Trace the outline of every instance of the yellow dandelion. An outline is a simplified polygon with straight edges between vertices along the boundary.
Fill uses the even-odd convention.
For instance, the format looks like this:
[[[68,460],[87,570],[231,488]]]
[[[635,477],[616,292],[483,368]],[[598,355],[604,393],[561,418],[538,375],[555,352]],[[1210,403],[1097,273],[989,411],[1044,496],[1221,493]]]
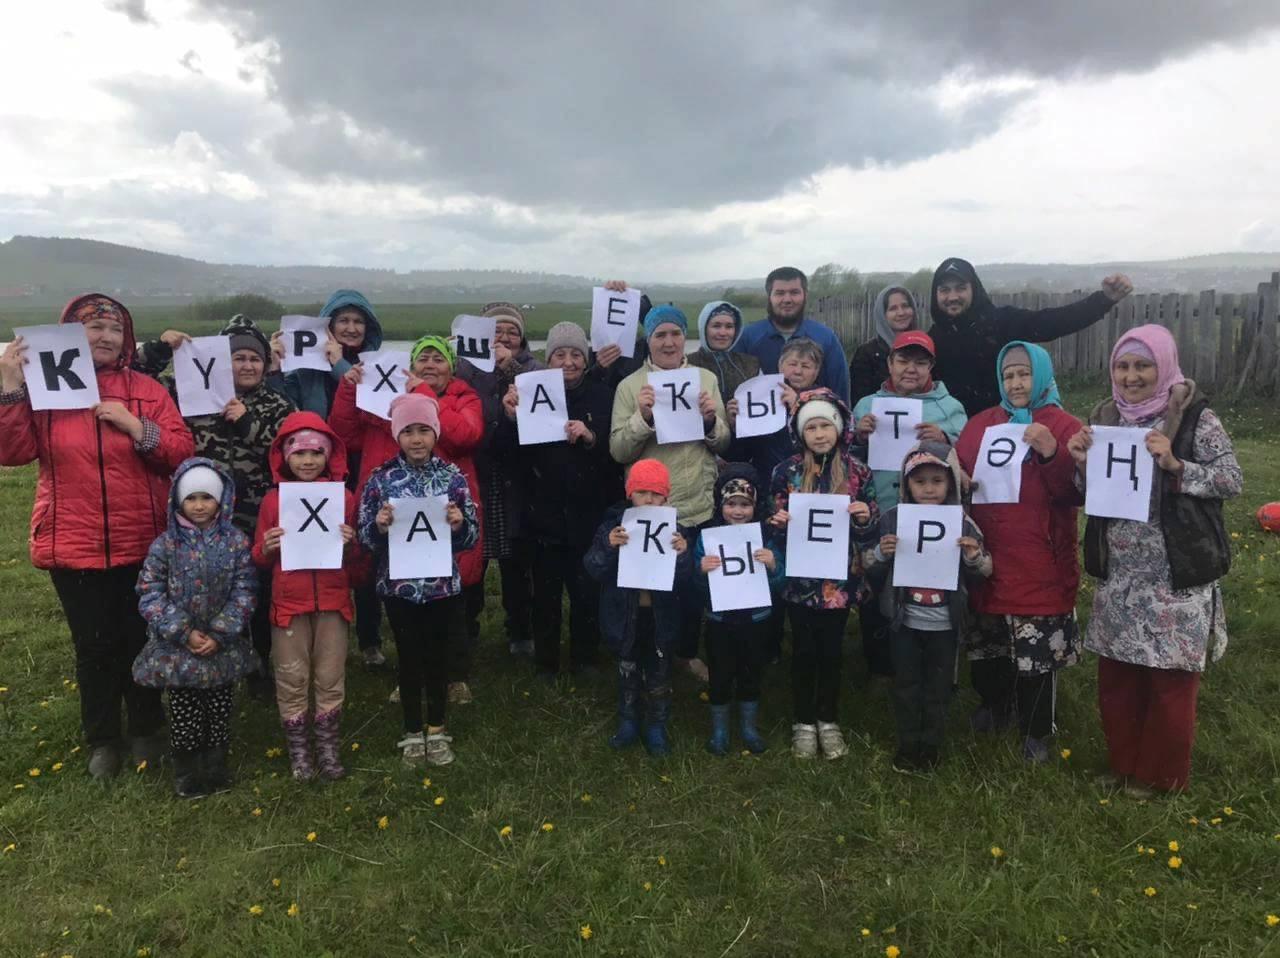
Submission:
[[[1182,865],[1182,861],[1181,857],[1174,855],[1169,858],[1167,864],[1170,869],[1179,869]]]
[[[180,870],[185,869],[189,862],[189,861],[185,856],[181,856],[175,864],[176,869]]]
[[[16,850],[16,843],[10,843],[3,848],[3,854],[8,854]]]
[[[1146,850],[1144,845],[1138,844],[1135,851],[1139,854],[1145,854]]]
[[[541,827],[541,830],[548,833],[554,830],[554,825],[550,822],[544,822]]]
[[[136,773],[140,774],[146,770],[148,766],[148,762],[144,759],[136,765]]]
[[[1060,750],[1060,755],[1063,760],[1068,760],[1073,752],[1068,748],[1064,748]]]
[[[579,932],[580,937],[584,940],[589,940],[594,935],[590,924],[585,924],[580,927]]]
[[[668,863],[664,855],[659,855],[657,859],[657,864],[661,867],[666,867]]]
[[[1273,914],[1268,914],[1265,919],[1266,927],[1275,927],[1280,924],[1280,916]]]
[[[1197,816],[1193,816],[1188,819],[1187,823],[1193,826],[1197,826],[1201,823]]]
[[[136,951],[137,958],[150,958],[151,954],[151,948],[144,946],[138,948]]]
[[[292,902],[288,908],[286,913],[288,917],[297,917],[300,912],[300,908],[296,902]]]
[[[998,846],[992,846],[990,849],[990,853],[993,858],[998,860],[1005,856],[1004,850]]]
[[[52,772],[60,772],[65,765],[61,762],[55,762],[51,767]]]
[[[861,936],[865,938],[870,937],[872,933],[870,929],[865,927],[861,929]]]
[[[445,796],[437,796],[433,802],[435,806],[442,806],[445,802]]]
[[[256,917],[262,915],[264,911],[262,904],[255,904],[248,907],[249,914]]]
[[[1057,935],[1057,940],[1059,944],[1064,944],[1068,942],[1068,936],[1061,934]]]
[[[429,788],[432,783],[430,777],[425,777],[422,782],[422,788]]]
[[[0,696],[8,693],[9,689],[7,686],[0,686]]]
[[[255,807],[251,812],[252,817],[261,817],[263,813],[263,809],[260,807]]]
[[[1156,850],[1152,847],[1148,847],[1146,850],[1146,854],[1149,856],[1155,856]]]
[[[1210,825],[1218,825],[1222,823],[1223,819],[1220,817],[1215,817],[1210,820]]]
[[[1233,807],[1229,806],[1225,806],[1223,809],[1223,813],[1227,816],[1231,816],[1234,815],[1234,811]]]
[[[313,843],[317,840],[318,836],[317,832],[313,831],[309,831],[306,836],[306,842]]]
[[[108,909],[101,904],[94,904],[94,914],[104,914],[108,913]]]
[[[899,958],[901,951],[896,945],[888,945],[885,950],[885,954],[886,958]]]
[[[377,827],[381,830],[386,830],[389,826],[389,817],[384,815],[377,820]]]
[[[646,892],[650,892],[653,887],[652,883],[649,881],[645,881],[642,886],[643,890]]]
[[[504,825],[500,830],[499,835],[503,838],[507,838],[511,836],[513,832],[512,825]]]
[[[1144,890],[1144,894],[1148,897],[1155,897],[1157,894],[1157,889],[1152,886],[1147,886]]]
[[[281,886],[281,878],[275,877],[270,880],[273,888],[279,889]]]
[[[41,770],[38,768],[32,768],[28,770],[28,775],[33,778],[41,776]]]
[[[359,742],[352,742],[349,749],[353,752],[359,751],[361,746]]]
[[[20,782],[14,785],[13,788],[16,790],[20,790],[25,789],[26,785]]]
[[[1194,911],[1198,910],[1198,904],[1194,903],[1187,903],[1187,909]]]
[[[704,690],[699,693],[699,700],[704,703],[709,702],[709,695],[707,691]]]
[[[1169,851],[1174,852],[1178,852],[1180,849],[1179,843],[1175,840],[1171,840],[1167,846]]]
[[[583,793],[580,800],[584,803],[589,803],[592,801],[592,797],[590,793]]]
[[[1099,805],[1104,806],[1108,806],[1110,803],[1110,799],[1106,798],[1102,798],[1098,800]]]
[[[352,811],[352,807],[351,805],[348,805],[344,806],[344,812],[348,812],[348,813]]]

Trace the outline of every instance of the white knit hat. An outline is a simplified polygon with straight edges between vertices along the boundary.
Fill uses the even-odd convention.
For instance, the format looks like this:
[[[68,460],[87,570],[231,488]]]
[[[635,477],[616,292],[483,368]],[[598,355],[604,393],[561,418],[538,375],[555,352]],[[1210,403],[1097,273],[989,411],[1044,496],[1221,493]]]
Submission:
[[[223,490],[223,480],[215,470],[207,466],[199,465],[191,468],[184,472],[177,482],[177,499],[180,504],[190,495],[201,492],[206,493],[216,500],[221,501]]]
[[[796,432],[801,435],[807,422],[814,419],[822,419],[831,422],[839,433],[843,428],[843,419],[837,407],[829,401],[822,399],[813,399],[803,404],[797,413],[796,420]]]

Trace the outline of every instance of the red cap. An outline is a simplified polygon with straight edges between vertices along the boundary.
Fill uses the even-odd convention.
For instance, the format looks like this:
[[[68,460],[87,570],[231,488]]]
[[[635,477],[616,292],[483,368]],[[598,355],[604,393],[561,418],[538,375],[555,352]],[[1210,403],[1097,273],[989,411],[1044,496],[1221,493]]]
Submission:
[[[897,351],[906,347],[915,346],[922,348],[928,352],[930,356],[936,358],[936,349],[933,339],[926,333],[920,330],[909,330],[899,334],[892,343],[891,351]]]
[[[633,464],[626,478],[625,491],[629,498],[635,491],[644,491],[656,493],[666,497],[670,496],[670,484],[669,471],[663,463],[654,459],[642,459]]]

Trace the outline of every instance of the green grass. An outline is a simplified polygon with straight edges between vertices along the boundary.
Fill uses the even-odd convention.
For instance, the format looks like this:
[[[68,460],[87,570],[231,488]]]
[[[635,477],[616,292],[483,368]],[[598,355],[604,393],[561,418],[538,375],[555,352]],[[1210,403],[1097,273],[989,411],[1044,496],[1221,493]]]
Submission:
[[[239,782],[231,793],[191,804],[172,799],[167,773],[129,771],[105,789],[85,777],[70,645],[48,578],[28,565],[25,543],[34,469],[0,469],[0,686],[0,848],[0,884],[0,953],[26,956],[239,955],[480,955],[880,956],[892,944],[906,956],[1280,955],[1280,928],[1266,928],[1265,915],[1280,912],[1280,668],[1273,649],[1280,609],[1280,541],[1256,530],[1251,513],[1280,489],[1274,410],[1250,405],[1225,411],[1246,475],[1246,493],[1227,508],[1238,551],[1226,588],[1232,648],[1204,679],[1191,791],[1179,797],[1145,804],[1100,790],[1091,777],[1104,764],[1092,659],[1063,674],[1058,748],[1071,751],[1045,768],[1025,768],[1012,739],[974,740],[963,719],[975,701],[967,687],[954,702],[948,759],[933,777],[906,777],[890,770],[893,734],[885,691],[865,691],[858,645],[850,638],[841,707],[852,751],[843,762],[799,764],[788,755],[786,666],[769,673],[762,707],[771,749],[761,757],[712,758],[704,750],[706,712],[691,681],[677,681],[673,756],[662,761],[605,747],[612,720],[611,682],[545,688],[506,656],[496,601],[487,608],[473,704],[450,712],[458,762],[430,773],[402,771],[396,749],[399,709],[385,702],[391,679],[350,668],[345,736],[350,778],[332,786],[289,781],[273,710],[247,701],[239,706],[233,759]],[[1169,841],[1179,842],[1182,868],[1168,868]]]

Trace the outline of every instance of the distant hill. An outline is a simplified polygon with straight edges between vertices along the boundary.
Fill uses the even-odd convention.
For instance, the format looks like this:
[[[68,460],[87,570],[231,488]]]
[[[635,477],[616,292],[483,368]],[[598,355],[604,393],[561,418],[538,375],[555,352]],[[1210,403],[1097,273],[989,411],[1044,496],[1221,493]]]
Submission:
[[[476,302],[502,298],[523,302],[586,302],[599,277],[495,269],[425,270],[401,271],[353,267],[218,264],[100,241],[70,238],[16,236],[0,245],[0,304],[55,304],[78,292],[98,288],[135,301],[178,302],[250,291],[287,303],[321,301],[331,290],[348,285],[362,290],[376,301],[413,303]],[[1124,270],[1141,290],[1194,291],[1211,288],[1233,292],[1251,291],[1280,267],[1279,253],[1221,253],[1164,261],[1081,264],[989,264],[977,266],[988,288],[1001,291],[1091,289],[1106,274]],[[727,288],[760,292],[764,278],[685,284],[645,281],[628,276],[655,299],[688,302],[717,297]]]

